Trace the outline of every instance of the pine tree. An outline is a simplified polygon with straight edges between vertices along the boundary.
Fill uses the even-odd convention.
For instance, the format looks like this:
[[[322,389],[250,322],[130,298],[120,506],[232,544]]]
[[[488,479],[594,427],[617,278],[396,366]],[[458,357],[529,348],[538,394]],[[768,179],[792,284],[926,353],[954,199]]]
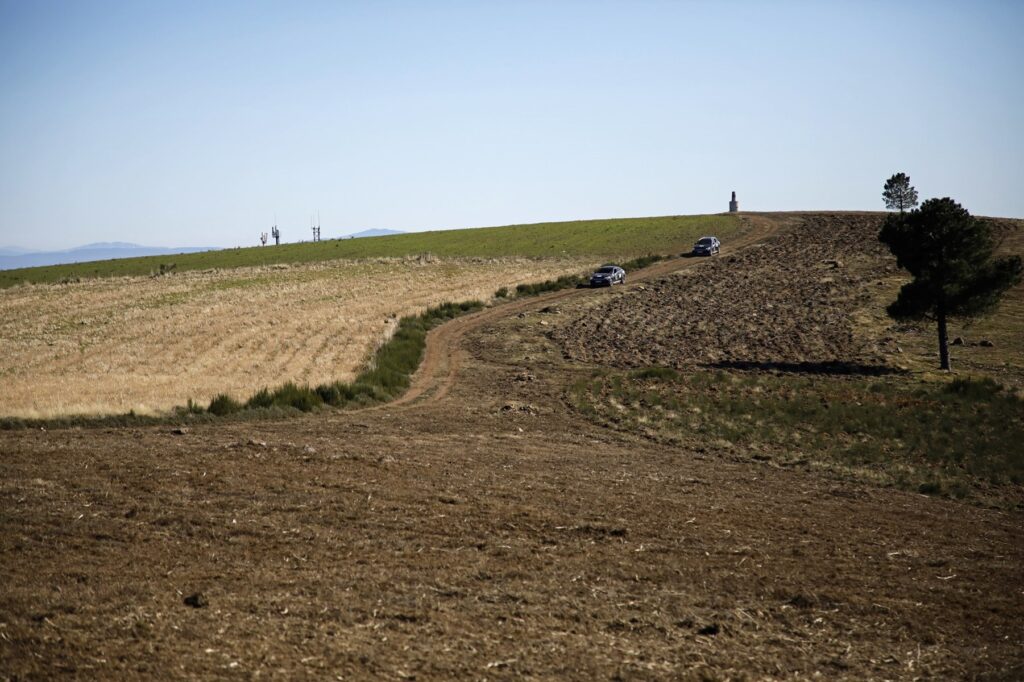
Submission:
[[[886,310],[896,320],[934,319],[937,324],[941,369],[950,370],[947,327],[949,317],[976,317],[992,311],[1005,291],[1021,281],[1024,267],[1019,256],[992,259],[996,244],[991,225],[976,218],[950,198],[926,200],[918,210],[888,216],[878,237],[897,258],[898,265],[910,272],[914,279],[902,287],[896,300]]]
[[[918,193],[910,184],[910,177],[901,172],[890,177],[886,182],[883,189],[883,198],[887,209],[898,209],[901,213],[918,206]]]

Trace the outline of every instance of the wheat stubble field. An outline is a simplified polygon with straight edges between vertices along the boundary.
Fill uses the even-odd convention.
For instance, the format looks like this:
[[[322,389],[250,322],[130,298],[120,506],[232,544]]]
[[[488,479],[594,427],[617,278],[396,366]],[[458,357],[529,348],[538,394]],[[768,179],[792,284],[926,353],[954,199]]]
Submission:
[[[594,264],[590,258],[547,259],[419,258],[409,257],[338,261],[177,273],[160,277],[104,278],[70,283],[23,286],[0,290],[0,335],[5,349],[0,359],[0,414],[19,417],[162,412],[191,399],[203,403],[222,391],[242,400],[262,387],[288,380],[313,383],[351,379],[374,347],[389,336],[398,318],[446,301],[490,298],[497,288],[574,273]]]

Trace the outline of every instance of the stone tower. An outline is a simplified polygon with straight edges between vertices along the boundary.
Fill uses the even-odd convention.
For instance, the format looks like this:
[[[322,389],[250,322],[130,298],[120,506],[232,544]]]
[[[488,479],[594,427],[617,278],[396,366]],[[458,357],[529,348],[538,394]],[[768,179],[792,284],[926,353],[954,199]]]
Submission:
[[[733,190],[729,204],[729,212],[733,213],[738,211],[738,202],[736,198],[736,192]]]

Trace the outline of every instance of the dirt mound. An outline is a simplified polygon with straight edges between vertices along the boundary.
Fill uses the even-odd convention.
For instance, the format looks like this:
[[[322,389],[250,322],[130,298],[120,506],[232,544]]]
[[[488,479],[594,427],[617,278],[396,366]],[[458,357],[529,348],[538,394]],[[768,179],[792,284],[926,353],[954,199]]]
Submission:
[[[551,333],[571,359],[617,366],[633,367],[653,365],[681,366],[695,363],[744,362],[767,363],[881,362],[874,345],[856,335],[852,314],[869,299],[866,283],[896,266],[876,237],[882,218],[876,214],[834,214],[807,216],[794,228],[759,246],[734,255],[717,258],[681,274],[667,276],[604,302]]]

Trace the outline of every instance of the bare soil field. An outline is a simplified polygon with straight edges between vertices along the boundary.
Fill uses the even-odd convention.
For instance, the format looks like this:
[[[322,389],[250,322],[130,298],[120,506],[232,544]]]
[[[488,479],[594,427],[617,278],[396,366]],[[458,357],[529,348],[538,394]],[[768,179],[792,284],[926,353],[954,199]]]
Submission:
[[[8,679],[119,678],[515,679],[1020,679],[1024,674],[1024,515],[832,477],[810,468],[769,466],[741,452],[665,441],[595,423],[567,405],[567,388],[595,366],[565,358],[563,326],[582,323],[585,312],[630,296],[676,269],[709,270],[715,261],[676,259],[654,266],[622,289],[563,291],[493,307],[431,331],[425,361],[404,401],[363,411],[326,411],[279,421],[230,421],[181,427],[0,432],[0,581],[0,674]],[[723,249],[722,262],[773,231],[782,240],[802,217],[750,216],[753,232]],[[846,340],[805,346],[837,353]]]
[[[597,301],[554,334],[571,359],[621,367],[666,366],[739,362],[764,363],[882,362],[876,343],[857,334],[855,313],[870,299],[870,283],[878,277],[896,272],[895,259],[885,257],[886,249],[876,239],[882,218],[876,215],[836,215],[827,221],[802,221],[780,237],[733,255],[712,258],[705,266],[658,278],[608,301]]]
[[[0,416],[45,417],[73,414],[155,413],[183,404],[190,398],[204,404],[221,392],[243,400],[259,389],[289,380],[311,384],[350,379],[375,346],[390,335],[398,318],[446,301],[490,298],[496,289],[577,272],[593,264],[577,259],[407,259],[327,262],[323,264],[178,273],[171,276],[85,280],[77,283],[25,286],[0,290],[0,337],[5,351],[0,360]]]

